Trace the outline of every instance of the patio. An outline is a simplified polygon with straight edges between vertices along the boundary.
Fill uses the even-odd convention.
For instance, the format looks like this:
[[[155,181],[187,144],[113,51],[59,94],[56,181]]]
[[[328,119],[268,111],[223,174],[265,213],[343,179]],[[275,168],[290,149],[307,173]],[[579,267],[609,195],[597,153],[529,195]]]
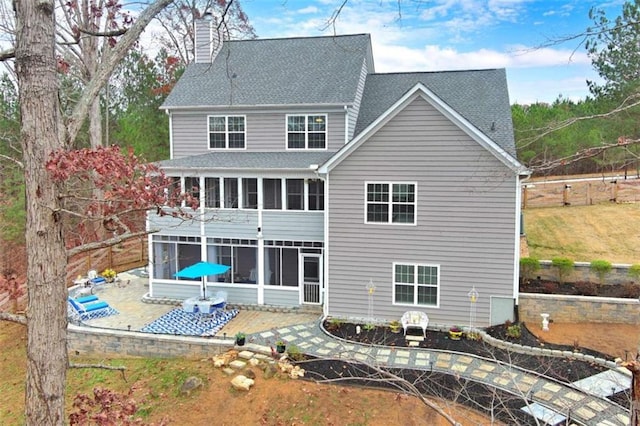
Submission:
[[[131,331],[139,331],[145,326],[179,306],[175,304],[146,303],[142,301],[143,296],[148,293],[148,279],[140,275],[140,271],[118,273],[119,283],[112,283],[102,284],[94,287],[97,296],[119,312],[119,314],[91,320],[84,323],[92,327]],[[216,337],[225,337],[230,338],[240,331],[249,334],[257,333],[277,328],[306,323],[319,319],[320,313],[269,312],[258,310],[240,309],[238,314],[215,334]]]

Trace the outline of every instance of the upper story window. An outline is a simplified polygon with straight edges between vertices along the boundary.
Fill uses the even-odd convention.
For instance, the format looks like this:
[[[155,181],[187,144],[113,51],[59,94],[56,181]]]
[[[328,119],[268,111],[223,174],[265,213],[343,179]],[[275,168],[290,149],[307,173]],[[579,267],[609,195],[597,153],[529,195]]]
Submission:
[[[258,184],[256,178],[242,178],[243,198],[243,208],[250,209],[257,209],[258,203]]]
[[[286,210],[304,210],[304,179],[286,179]]]
[[[308,180],[308,210],[324,210],[324,181],[318,179]]]
[[[244,149],[246,136],[245,123],[245,116],[208,116],[209,134],[209,149]]]
[[[276,179],[265,178],[263,181],[263,209],[275,209],[279,210],[282,209],[282,188],[281,179]]]
[[[223,182],[224,186],[224,208],[239,208],[239,194],[238,178],[224,178]]]
[[[205,180],[205,208],[220,208],[220,202],[221,196],[220,189],[221,191],[220,185],[219,178],[210,178],[208,176]]]
[[[366,214],[365,223],[416,224],[416,183],[366,183]]]
[[[287,149],[326,149],[326,145],[327,133],[326,128],[327,116],[322,114],[317,115],[287,115]]]

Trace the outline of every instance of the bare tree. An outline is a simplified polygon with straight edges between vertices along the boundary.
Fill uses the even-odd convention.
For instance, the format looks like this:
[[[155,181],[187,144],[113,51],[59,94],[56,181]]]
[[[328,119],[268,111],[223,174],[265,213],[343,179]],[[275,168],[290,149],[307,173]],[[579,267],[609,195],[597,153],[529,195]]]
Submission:
[[[194,20],[201,18],[206,13],[211,13],[217,20],[219,30],[224,40],[255,38],[255,32],[242,8],[239,0],[224,1],[202,0],[177,0],[156,17],[165,31],[157,35],[161,43],[170,55],[178,57],[182,64],[190,64],[194,58],[195,35],[193,28]]]

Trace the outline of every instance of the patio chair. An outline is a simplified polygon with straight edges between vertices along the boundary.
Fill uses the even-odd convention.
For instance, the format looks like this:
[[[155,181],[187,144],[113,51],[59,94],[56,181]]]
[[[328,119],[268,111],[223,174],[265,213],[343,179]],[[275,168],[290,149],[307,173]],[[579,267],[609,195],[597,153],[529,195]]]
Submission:
[[[218,291],[217,293],[216,291],[214,298],[216,299],[220,299],[223,301],[211,306],[214,308],[219,309],[225,309],[227,302],[228,293],[225,291]]]
[[[402,315],[401,320],[402,326],[404,330],[405,336],[408,328],[418,328],[422,329],[423,337],[426,337],[426,330],[428,326],[429,319],[426,313],[418,311],[407,311]]]

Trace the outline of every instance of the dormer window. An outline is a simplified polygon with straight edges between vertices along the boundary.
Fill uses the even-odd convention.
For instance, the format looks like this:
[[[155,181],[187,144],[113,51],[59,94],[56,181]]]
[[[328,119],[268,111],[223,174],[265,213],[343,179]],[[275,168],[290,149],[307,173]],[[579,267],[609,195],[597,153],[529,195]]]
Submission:
[[[245,123],[245,116],[208,116],[209,136],[209,149],[244,149],[246,136]]]
[[[327,115],[322,114],[316,114],[312,115],[287,115],[287,149],[326,149],[327,130],[326,132]]]

